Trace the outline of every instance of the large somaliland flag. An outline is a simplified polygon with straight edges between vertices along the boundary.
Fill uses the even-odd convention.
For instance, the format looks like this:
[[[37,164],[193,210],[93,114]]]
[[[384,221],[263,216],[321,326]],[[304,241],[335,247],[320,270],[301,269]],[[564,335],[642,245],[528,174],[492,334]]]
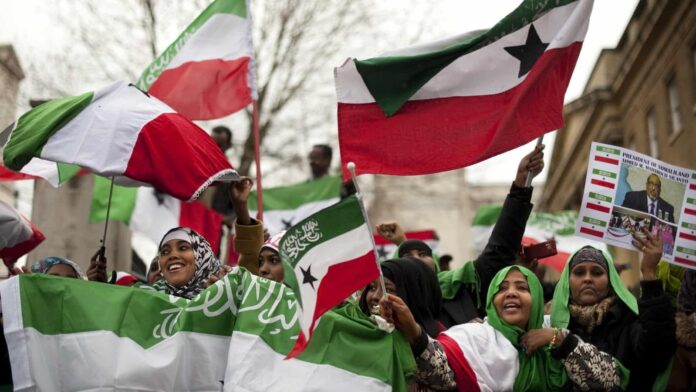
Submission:
[[[264,226],[272,235],[289,228],[310,215],[340,201],[341,179],[337,176],[324,176],[318,179],[292,185],[273,188],[263,189],[263,206]],[[256,192],[252,192],[248,201],[250,210],[254,213],[258,208]]]
[[[559,272],[562,271],[569,256],[583,246],[590,245],[607,252],[606,244],[576,236],[574,235],[578,212],[569,210],[551,213],[539,212],[532,213],[528,219],[522,241],[524,245],[532,245],[552,239],[556,240],[557,255],[538,260],[541,264],[545,264]],[[502,205],[484,205],[477,210],[472,222],[471,233],[474,254],[480,254],[486,245],[502,209]]]
[[[9,268],[23,255],[31,251],[45,239],[44,235],[27,219],[7,203],[0,201],[0,257]]]
[[[240,178],[210,136],[196,125],[160,101],[124,82],[117,82],[101,90],[71,97],[49,101],[22,115],[15,124],[3,151],[4,165],[14,171],[21,171],[34,157],[53,162],[80,166],[105,177],[115,177],[115,182],[125,185],[150,185],[182,200],[194,200],[214,181],[231,181]]]
[[[315,337],[305,352],[296,359],[285,360],[285,355],[293,347],[299,328],[295,295],[284,285],[254,276],[246,270],[237,268],[191,301],[148,290],[33,274],[16,277],[0,284],[4,329],[9,351],[15,390],[76,391],[114,390],[149,391],[364,391],[368,392],[407,391],[405,378],[414,370],[415,364],[410,348],[401,335],[379,330],[352,302],[328,312],[315,332]]]
[[[430,44],[394,52],[368,60],[349,60],[334,71],[338,103],[339,142],[345,178],[349,178],[345,163],[355,162],[357,174],[372,173],[398,175],[426,174],[454,169],[470,165],[522,145],[545,133],[563,127],[563,99],[586,33],[592,6],[592,0],[557,1],[525,0],[520,6],[489,30],[479,34],[470,34]]]
[[[137,82],[138,86],[169,105],[182,115],[193,120],[200,120],[220,118],[240,110],[256,98],[256,89],[253,70],[253,52],[251,22],[248,6],[245,0],[216,0],[205,9],[158,58],[148,66]]]
[[[132,188],[128,187],[114,187],[109,215],[109,220],[116,220],[128,224],[131,229],[149,242],[145,244],[147,254],[141,254],[145,248],[134,248],[143,260],[149,261],[158,251],[157,247],[166,232],[172,228],[180,226],[191,228],[203,236],[210,244],[214,252],[218,252],[222,231],[222,215],[213,210],[208,208],[202,203],[197,201],[185,202],[149,187]],[[90,223],[97,223],[105,221],[110,187],[110,183],[106,178],[96,177],[92,193],[92,201],[90,211]]]
[[[363,215],[358,195],[353,195],[337,204],[324,209],[310,216],[288,230],[281,239],[279,249],[285,272],[285,282],[295,293],[301,306],[300,317],[301,334],[297,340],[297,344],[288,357],[294,357],[303,351],[310,340],[319,317],[354,293],[379,277],[381,273],[377,263],[371,231]]]

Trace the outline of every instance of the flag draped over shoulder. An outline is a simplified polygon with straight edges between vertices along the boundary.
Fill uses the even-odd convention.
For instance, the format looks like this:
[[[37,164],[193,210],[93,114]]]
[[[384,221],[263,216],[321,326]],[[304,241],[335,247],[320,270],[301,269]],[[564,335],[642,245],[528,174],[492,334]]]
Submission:
[[[569,256],[583,246],[590,245],[606,251],[606,244],[589,240],[574,235],[578,211],[560,211],[552,213],[535,212],[531,214],[527,222],[524,235],[522,241],[524,245],[531,245],[552,239],[556,240],[557,255],[538,260],[541,264],[545,264],[560,272],[562,271]],[[486,245],[502,209],[502,205],[486,205],[478,208],[472,221],[471,236],[475,254],[480,254]]]
[[[39,245],[46,237],[27,219],[7,203],[0,201],[0,257],[8,267],[11,267],[20,257],[29,252]]]
[[[14,171],[20,171],[35,158],[62,164],[78,165],[105,177],[114,176],[117,183],[128,185],[149,185],[183,200],[196,199],[205,188],[215,181],[231,181],[240,178],[212,139],[207,133],[160,101],[123,82],[117,82],[99,91],[47,102],[22,115],[15,124],[3,151],[4,165]]]
[[[297,344],[289,356],[293,357],[302,352],[310,339],[317,320],[323,314],[372,281],[378,278],[380,274],[375,255],[371,232],[364,218],[358,197],[354,194],[337,204],[322,210],[305,219],[289,229],[281,239],[279,248],[285,271],[285,282],[296,294],[301,307],[300,318],[301,335],[298,339]]]
[[[205,9],[158,58],[149,65],[138,80],[138,86],[169,105],[185,117],[194,120],[200,120],[220,118],[240,110],[256,98],[256,88],[254,80],[251,22],[248,5],[245,0],[216,0]]]
[[[175,198],[157,190],[147,187],[136,188],[115,186],[113,192],[109,219],[119,221],[128,224],[132,231],[140,233],[156,247],[169,229],[176,227],[189,227],[203,236],[210,244],[214,252],[218,253],[222,231],[222,215],[197,201],[186,202]],[[100,177],[96,177],[92,193],[92,201],[90,211],[90,223],[105,222],[109,196],[110,180]]]
[[[406,377],[410,375],[415,365],[409,346],[399,333],[389,334],[380,330],[351,303],[328,312],[315,332],[315,337],[302,355],[295,359],[285,360],[285,355],[293,346],[299,330],[296,299],[293,292],[284,285],[254,276],[244,269],[237,268],[191,301],[148,290],[40,275],[22,275],[4,282],[0,286],[5,331],[16,389],[83,391],[101,389],[107,390],[288,391],[407,391]]]
[[[357,174],[373,173],[397,175],[429,174],[464,167],[520,146],[547,132],[563,126],[563,99],[586,33],[593,0],[557,1],[525,0],[520,6],[489,30],[387,54],[381,57],[361,61],[350,59],[334,71],[338,103],[339,142],[343,164],[344,178],[349,178],[345,163],[355,161]]]
[[[289,228],[308,216],[329,206],[336,203],[340,200],[341,180],[339,176],[324,176],[318,179],[281,187],[263,189],[263,206],[264,226],[272,235]],[[252,192],[248,201],[250,211],[254,214],[258,209],[256,192]]]

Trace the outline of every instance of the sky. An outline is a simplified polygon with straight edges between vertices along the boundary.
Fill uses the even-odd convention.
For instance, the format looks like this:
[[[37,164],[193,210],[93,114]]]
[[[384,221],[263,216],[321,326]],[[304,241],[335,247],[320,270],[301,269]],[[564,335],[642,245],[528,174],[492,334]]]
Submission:
[[[420,43],[460,34],[465,31],[489,28],[518,5],[520,0],[475,1],[471,0],[440,0],[436,1],[416,0],[399,1],[389,0],[374,3],[384,14],[397,13],[406,14],[414,23],[405,29],[413,28]],[[0,0],[0,43],[12,43],[21,59],[24,52],[38,48],[65,44],[71,38],[51,26],[50,7],[55,3],[42,0]],[[588,33],[566,96],[566,102],[579,97],[601,50],[613,47],[617,44],[636,5],[638,0],[601,0],[595,2]],[[470,182],[480,184],[510,182],[520,158],[533,148],[534,142],[489,160],[467,168],[467,177]],[[365,45],[356,51],[352,47],[347,56],[362,58],[378,55],[370,45]],[[545,135],[547,168],[555,132]],[[432,27],[423,28],[423,19],[430,21],[436,21]],[[546,170],[534,181],[539,184],[545,180]],[[407,47],[414,42],[403,43]]]

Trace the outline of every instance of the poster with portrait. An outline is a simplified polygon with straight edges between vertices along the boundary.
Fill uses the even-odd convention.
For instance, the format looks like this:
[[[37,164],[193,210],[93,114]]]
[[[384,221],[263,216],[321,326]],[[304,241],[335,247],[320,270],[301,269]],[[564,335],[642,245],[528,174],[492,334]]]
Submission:
[[[696,269],[696,171],[668,164],[640,153],[620,147],[598,143],[592,143],[582,203],[576,228],[577,235],[595,240],[600,240],[610,245],[636,250],[632,243],[632,236],[634,232],[642,233],[643,228],[647,228],[653,235],[661,235],[663,242],[663,259],[685,267]]]

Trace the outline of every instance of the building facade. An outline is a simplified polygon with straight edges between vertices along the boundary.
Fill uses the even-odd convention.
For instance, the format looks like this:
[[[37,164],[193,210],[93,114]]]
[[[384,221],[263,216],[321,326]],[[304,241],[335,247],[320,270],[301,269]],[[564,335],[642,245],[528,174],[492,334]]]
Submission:
[[[4,44],[0,44],[0,131],[2,131],[15,120],[17,104],[17,98],[19,90],[19,83],[25,77],[15,52],[11,45]],[[14,206],[15,192],[12,182],[0,182],[0,200],[8,203]],[[0,150],[0,159],[3,153]]]
[[[691,0],[640,0],[619,43],[615,48],[603,50],[584,89],[583,95],[565,106],[565,127],[558,131],[549,167],[549,173],[540,204],[542,210],[553,211],[580,208],[590,146],[593,141],[625,147],[654,157],[674,165],[696,169],[696,2]],[[615,249],[616,263],[629,263],[632,267],[621,276],[632,286],[640,279],[638,253],[622,249]]]

